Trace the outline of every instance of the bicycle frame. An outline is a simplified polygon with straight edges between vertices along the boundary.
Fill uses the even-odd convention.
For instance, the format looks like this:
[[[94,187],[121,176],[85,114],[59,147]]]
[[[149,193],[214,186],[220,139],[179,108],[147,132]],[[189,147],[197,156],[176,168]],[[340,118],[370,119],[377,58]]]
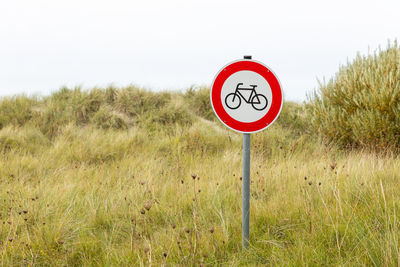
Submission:
[[[250,104],[252,103],[251,101],[254,93],[255,94],[256,94],[255,87],[256,89],[257,85],[249,85],[253,88],[240,88],[239,86],[244,84],[242,83],[238,83],[235,92],[235,96],[237,95],[243,99],[246,103]],[[243,96],[239,90],[245,90],[249,91],[250,90],[252,91],[249,97],[249,99],[247,99]],[[259,103],[254,103],[257,104]]]

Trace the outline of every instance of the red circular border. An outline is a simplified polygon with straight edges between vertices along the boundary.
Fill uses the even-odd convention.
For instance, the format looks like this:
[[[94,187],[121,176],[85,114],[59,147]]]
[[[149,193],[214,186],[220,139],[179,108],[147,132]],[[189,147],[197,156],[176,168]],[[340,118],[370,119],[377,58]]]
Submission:
[[[247,133],[260,131],[271,125],[278,116],[282,106],[283,100],[281,87],[277,78],[266,66],[258,62],[250,60],[240,60],[227,65],[221,70],[219,72],[214,80],[211,90],[211,104],[218,118],[228,127],[239,132]],[[272,102],[269,111],[260,119],[256,121],[248,123],[236,120],[227,113],[224,108],[221,101],[221,93],[222,87],[225,82],[230,76],[239,71],[252,71],[261,75],[270,85],[272,93]]]

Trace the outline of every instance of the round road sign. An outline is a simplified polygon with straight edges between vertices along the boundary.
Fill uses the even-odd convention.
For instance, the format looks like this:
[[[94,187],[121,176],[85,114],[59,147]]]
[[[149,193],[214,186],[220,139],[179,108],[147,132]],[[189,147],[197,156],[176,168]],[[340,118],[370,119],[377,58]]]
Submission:
[[[283,100],[281,87],[277,77],[269,68],[260,62],[244,59],[246,60],[238,60],[230,63],[221,69],[216,76],[213,82],[210,95],[211,102],[214,112],[223,124],[236,131],[244,133],[251,133],[260,131],[270,126],[276,120],[282,108]]]

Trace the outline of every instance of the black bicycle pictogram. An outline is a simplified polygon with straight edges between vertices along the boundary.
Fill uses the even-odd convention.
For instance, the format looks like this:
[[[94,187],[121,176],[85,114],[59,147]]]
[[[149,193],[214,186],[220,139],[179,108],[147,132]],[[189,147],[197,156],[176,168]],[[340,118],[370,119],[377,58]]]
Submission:
[[[267,98],[263,95],[261,94],[257,94],[256,90],[254,89],[258,86],[256,85],[251,85],[249,86],[253,88],[247,88],[239,87],[244,84],[242,83],[238,83],[235,92],[233,93],[228,94],[225,98],[225,103],[228,108],[232,109],[236,109],[240,107],[241,103],[241,97],[247,103],[252,105],[254,109],[258,110],[259,111],[263,110],[267,107],[268,103],[268,102]],[[249,98],[247,99],[241,94],[240,90],[250,90],[251,92]]]

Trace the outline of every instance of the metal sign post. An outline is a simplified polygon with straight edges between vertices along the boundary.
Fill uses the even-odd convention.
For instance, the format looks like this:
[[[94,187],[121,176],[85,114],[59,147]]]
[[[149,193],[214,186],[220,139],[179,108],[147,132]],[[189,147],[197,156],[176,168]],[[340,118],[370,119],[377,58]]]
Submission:
[[[243,187],[242,210],[242,244],[244,249],[248,249],[249,239],[249,229],[250,207],[250,134],[244,132],[243,137]]]
[[[243,175],[242,182],[243,180],[242,205],[242,244],[244,249],[247,249],[249,244],[249,232],[250,210],[250,139],[250,133],[243,133]],[[252,56],[244,56],[244,59],[252,59]]]
[[[269,127],[276,120],[282,108],[283,100],[282,90],[279,82],[275,74],[266,66],[263,63],[253,60],[251,56],[244,56],[245,59],[234,61],[223,67],[217,74],[214,80],[211,88],[210,97],[211,104],[214,111],[219,120],[227,127],[238,132],[243,133],[243,174],[242,178],[243,182],[242,201],[242,241],[243,249],[247,249],[249,245],[250,198],[250,134],[261,131]]]

